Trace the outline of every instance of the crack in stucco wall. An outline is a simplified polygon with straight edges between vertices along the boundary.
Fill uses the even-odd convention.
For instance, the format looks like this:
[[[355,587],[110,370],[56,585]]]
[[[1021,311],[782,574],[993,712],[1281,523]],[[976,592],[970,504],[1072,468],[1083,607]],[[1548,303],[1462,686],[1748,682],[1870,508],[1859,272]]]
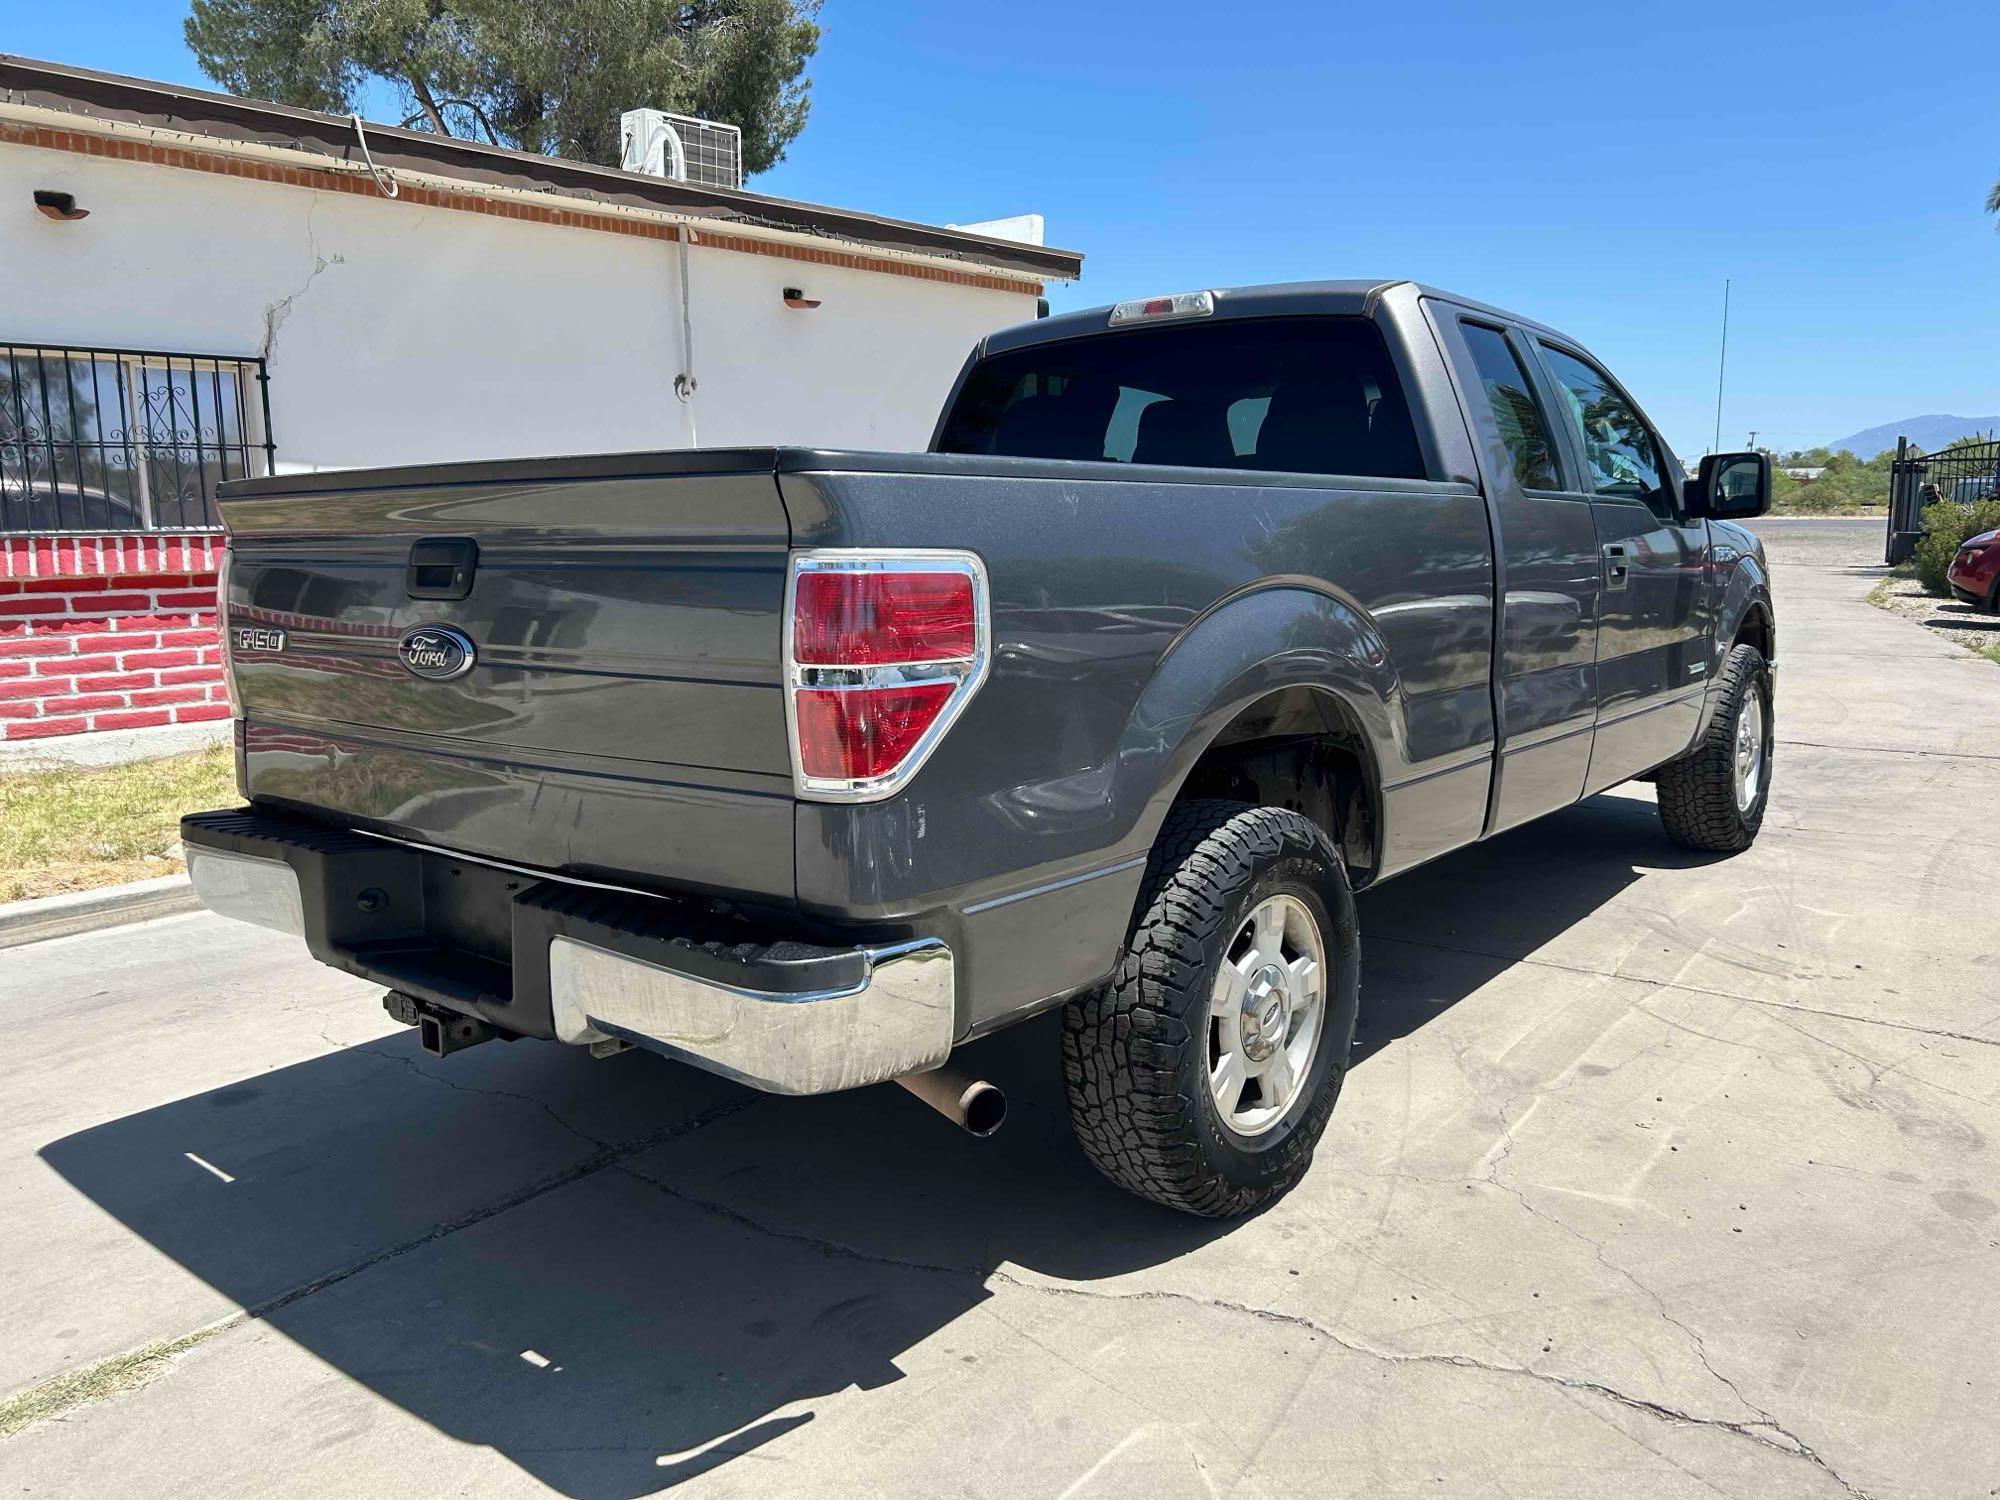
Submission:
[[[340,254],[323,255],[315,232],[314,217],[319,206],[320,194],[314,192],[308,205],[305,225],[311,269],[297,288],[287,295],[265,304],[263,311],[263,335],[258,354],[269,364],[273,359],[278,333],[289,318],[294,306],[320,276],[331,267],[344,264],[346,258]]]

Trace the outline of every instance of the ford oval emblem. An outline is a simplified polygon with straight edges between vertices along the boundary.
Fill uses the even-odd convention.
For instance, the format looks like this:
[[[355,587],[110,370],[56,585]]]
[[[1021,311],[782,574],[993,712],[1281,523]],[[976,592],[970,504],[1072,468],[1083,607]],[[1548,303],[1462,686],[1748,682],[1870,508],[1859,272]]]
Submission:
[[[476,649],[471,639],[458,629],[446,626],[425,626],[413,629],[404,634],[398,645],[398,655],[404,666],[413,675],[432,680],[449,680],[465,675],[476,662]]]

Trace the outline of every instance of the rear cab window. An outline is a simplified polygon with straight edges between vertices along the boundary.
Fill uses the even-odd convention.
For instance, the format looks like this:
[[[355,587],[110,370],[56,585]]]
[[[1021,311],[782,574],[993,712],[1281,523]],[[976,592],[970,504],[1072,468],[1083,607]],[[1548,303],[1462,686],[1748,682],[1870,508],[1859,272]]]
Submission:
[[[1524,490],[1554,491],[1561,488],[1550,432],[1528,373],[1503,331],[1493,326],[1461,320],[1460,329],[1486,397],[1496,427],[1512,461],[1517,483]]]
[[[1404,389],[1375,323],[1359,317],[1317,316],[1172,323],[1049,342],[995,354],[970,370],[943,426],[937,447],[940,452],[1224,469],[1415,479],[1427,477]]]
[[[1675,507],[1659,445],[1635,407],[1603,371],[1578,356],[1544,341],[1540,348],[1559,389],[1564,394],[1573,436],[1580,442],[1593,489],[1598,496],[1638,500],[1662,519],[1674,519]]]

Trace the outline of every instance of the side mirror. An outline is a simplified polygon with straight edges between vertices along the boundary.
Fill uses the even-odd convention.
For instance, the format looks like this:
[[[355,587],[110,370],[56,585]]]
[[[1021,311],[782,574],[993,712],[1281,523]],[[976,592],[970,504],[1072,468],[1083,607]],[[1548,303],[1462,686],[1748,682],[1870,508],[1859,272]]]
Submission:
[[[1704,455],[1700,463],[1699,476],[1687,485],[1686,508],[1691,517],[1738,520],[1764,515],[1770,509],[1772,498],[1772,466],[1770,456],[1762,451]]]

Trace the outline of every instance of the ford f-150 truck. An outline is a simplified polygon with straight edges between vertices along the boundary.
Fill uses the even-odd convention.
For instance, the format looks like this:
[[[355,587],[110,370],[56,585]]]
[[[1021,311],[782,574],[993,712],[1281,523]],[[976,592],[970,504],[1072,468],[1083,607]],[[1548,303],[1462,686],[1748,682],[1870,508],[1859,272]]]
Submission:
[[[970,356],[923,455],[731,448],[291,475],[225,485],[225,626],[243,807],[189,816],[182,831],[195,889],[213,910],[299,935],[318,959],[386,986],[385,1004],[438,1054],[499,1037],[652,1049],[774,1093],[820,1093],[897,1079],[978,1133],[996,1125],[1004,1100],[946,1065],[957,1045],[1059,1006],[1070,1109],[1085,1152],[1117,1184],[1199,1215],[1243,1213],[1299,1179],[1340,1091],[1357,1016],[1360,952],[1353,892],[1631,779],[1652,778],[1666,834],[1700,850],[1740,851],[1757,835],[1771,785],[1774,619],[1761,543],[1735,523],[1768,507],[1768,458],[1714,454],[1690,480],[1627,392],[1577,342],[1534,322],[1409,282],[1326,282],[1147,298],[993,333]]]

